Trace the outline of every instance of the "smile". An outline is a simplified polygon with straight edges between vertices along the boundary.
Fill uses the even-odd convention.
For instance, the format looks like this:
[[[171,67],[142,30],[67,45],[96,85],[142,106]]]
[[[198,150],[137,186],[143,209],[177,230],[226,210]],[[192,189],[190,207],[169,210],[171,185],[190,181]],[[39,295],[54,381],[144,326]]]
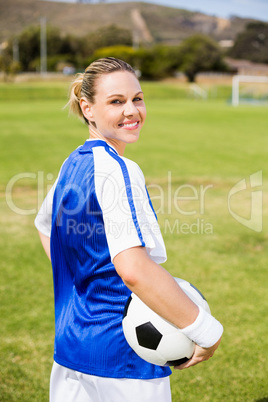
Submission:
[[[132,123],[123,123],[119,124],[120,127],[129,128],[133,128],[138,126],[139,122],[140,121],[136,121]]]

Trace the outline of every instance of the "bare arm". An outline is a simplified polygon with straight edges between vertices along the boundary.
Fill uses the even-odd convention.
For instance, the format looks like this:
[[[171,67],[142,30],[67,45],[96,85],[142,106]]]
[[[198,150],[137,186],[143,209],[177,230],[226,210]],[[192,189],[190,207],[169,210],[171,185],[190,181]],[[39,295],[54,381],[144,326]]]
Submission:
[[[147,305],[154,311],[173,324],[182,329],[193,323],[197,317],[199,312],[198,308],[182,290],[171,275],[163,268],[150,259],[144,247],[135,247],[126,250],[120,253],[114,258],[113,262],[118,273],[128,288],[134,293]],[[186,364],[177,367],[182,368],[190,367],[202,361],[207,360],[212,356],[219,343],[219,341],[210,348],[202,348],[197,345],[193,357]]]
[[[50,261],[51,261],[50,248],[50,237],[49,237],[45,235],[39,231],[38,231],[42,245]]]
[[[163,268],[152,260],[148,255],[144,247],[135,247],[126,250],[120,253],[115,257],[113,262],[118,273],[128,288],[138,296],[144,303],[161,316],[178,327],[183,328],[195,321],[198,314],[198,308],[186,295],[180,288],[172,276]]]

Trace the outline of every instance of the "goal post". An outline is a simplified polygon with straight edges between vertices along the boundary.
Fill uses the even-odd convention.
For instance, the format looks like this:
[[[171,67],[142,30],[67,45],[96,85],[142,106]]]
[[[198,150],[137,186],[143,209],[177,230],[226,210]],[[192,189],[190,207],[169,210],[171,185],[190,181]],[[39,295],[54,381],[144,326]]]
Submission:
[[[232,79],[232,105],[234,106],[238,106],[240,101],[239,92],[240,94],[240,84],[243,83],[257,83],[261,84],[262,83],[267,83],[268,85],[268,76],[259,76],[239,75],[234,75]]]

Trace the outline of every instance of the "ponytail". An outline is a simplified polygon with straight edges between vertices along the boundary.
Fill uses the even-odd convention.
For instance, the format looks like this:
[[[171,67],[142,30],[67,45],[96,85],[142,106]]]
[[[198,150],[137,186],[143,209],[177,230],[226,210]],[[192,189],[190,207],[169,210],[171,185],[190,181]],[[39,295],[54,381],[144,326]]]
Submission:
[[[80,107],[80,100],[83,95],[82,94],[82,88],[84,76],[85,73],[78,73],[74,81],[71,83],[69,93],[69,100],[66,106],[67,107],[68,105],[69,109],[69,112],[77,116],[82,119],[86,119],[85,120],[88,125],[88,123],[87,119],[84,116]]]

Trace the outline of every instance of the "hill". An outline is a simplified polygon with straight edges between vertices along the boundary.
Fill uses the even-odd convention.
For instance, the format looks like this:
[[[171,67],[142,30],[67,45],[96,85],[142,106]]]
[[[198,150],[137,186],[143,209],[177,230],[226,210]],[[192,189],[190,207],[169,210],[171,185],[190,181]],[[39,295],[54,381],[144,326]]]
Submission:
[[[46,17],[48,24],[60,28],[63,34],[72,34],[78,36],[82,36],[101,27],[112,24],[135,31],[145,42],[156,42],[177,43],[186,37],[196,32],[208,34],[217,40],[232,39],[242,30],[249,19],[236,18],[226,19],[210,16],[197,12],[192,12],[180,9],[139,2],[114,3],[104,4],[67,3],[38,0],[0,0],[0,43],[14,35],[18,34],[28,26],[39,24],[40,17]]]

